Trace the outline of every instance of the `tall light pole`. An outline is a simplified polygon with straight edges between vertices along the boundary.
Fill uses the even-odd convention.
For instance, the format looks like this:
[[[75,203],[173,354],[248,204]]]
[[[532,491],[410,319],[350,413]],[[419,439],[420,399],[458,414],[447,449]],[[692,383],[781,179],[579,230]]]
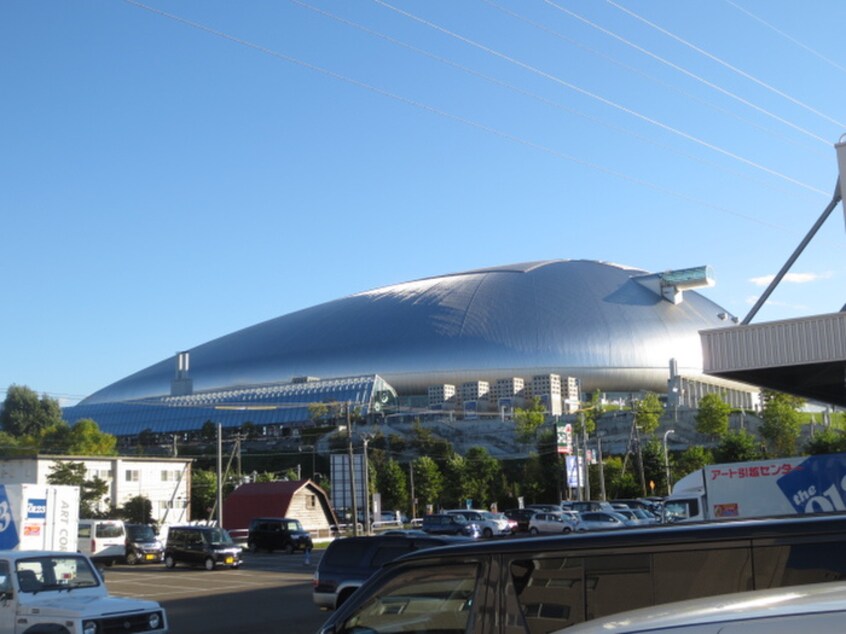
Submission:
[[[674,433],[674,429],[670,429],[664,432],[663,439],[664,459],[665,465],[665,469],[667,488],[667,495],[671,495],[671,487],[670,472],[668,456],[668,436]]]

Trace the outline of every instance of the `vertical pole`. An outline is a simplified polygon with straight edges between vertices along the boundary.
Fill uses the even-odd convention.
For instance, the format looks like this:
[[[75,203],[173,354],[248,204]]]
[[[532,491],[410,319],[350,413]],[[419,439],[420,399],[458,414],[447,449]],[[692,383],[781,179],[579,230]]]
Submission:
[[[409,461],[409,479],[410,483],[411,503],[411,519],[416,519],[417,515],[417,501],[415,495],[414,480],[413,461]]]
[[[368,438],[363,438],[363,460],[364,472],[363,476],[364,486],[364,504],[365,508],[364,519],[365,524],[364,529],[366,535],[370,535],[371,532],[370,527],[371,509],[370,504],[371,502],[369,488],[369,475],[368,452]]]
[[[223,497],[222,493],[223,489],[222,451],[222,424],[218,423],[217,430],[217,514],[218,524],[220,528],[223,528],[223,510],[222,503]]]
[[[346,411],[348,439],[348,453],[351,499],[352,509],[353,535],[358,537],[358,510],[356,496],[356,484],[354,464],[354,457],[352,435],[352,422],[350,408],[350,402],[347,401]]]
[[[601,444],[601,438],[597,433],[597,440],[598,456],[599,464],[600,486],[600,494],[602,502],[607,500],[605,484],[604,470],[602,449]]]

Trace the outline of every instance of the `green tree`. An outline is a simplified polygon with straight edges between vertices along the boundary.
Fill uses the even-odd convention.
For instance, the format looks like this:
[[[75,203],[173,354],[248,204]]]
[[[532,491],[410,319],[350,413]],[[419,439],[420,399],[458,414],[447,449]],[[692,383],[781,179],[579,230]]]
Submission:
[[[593,393],[589,402],[584,409],[584,420],[586,433],[590,435],[595,433],[598,422],[604,412],[604,408],[602,404],[602,393],[598,390]]]
[[[397,461],[392,458],[383,462],[380,469],[378,469],[376,478],[378,489],[381,495],[383,509],[391,510],[398,509],[407,509],[409,505],[409,497],[407,483],[407,478],[404,470]]]
[[[677,479],[692,472],[714,463],[714,458],[711,452],[707,449],[698,445],[693,445],[675,456],[675,474]]]
[[[466,463],[464,457],[458,454],[454,454],[447,459],[444,467],[445,483],[442,500],[449,508],[465,507],[465,500],[472,496],[472,488],[467,474]]]
[[[5,432],[16,437],[36,437],[44,430],[62,421],[61,409],[57,400],[48,397],[44,394],[39,398],[37,394],[28,387],[13,385],[8,388],[0,415],[0,424]]]
[[[709,393],[702,397],[695,417],[696,425],[696,430],[700,433],[707,435],[714,439],[722,438],[728,431],[729,427],[729,416],[731,411],[731,407],[723,401],[719,394],[715,393]]]
[[[842,430],[829,427],[816,432],[813,437],[809,439],[805,446],[806,453],[813,455],[832,453],[838,453],[846,451],[846,436]]]
[[[773,457],[782,457],[795,455],[797,442],[801,427],[801,418],[798,410],[804,402],[801,398],[779,392],[765,390],[763,394],[764,407],[762,413],[763,421],[759,429],[760,436],[766,441],[768,450]]]
[[[648,391],[641,400],[636,404],[634,413],[635,423],[645,434],[653,434],[658,427],[660,422],[660,418],[663,413],[663,407],[656,393],[649,392]]]
[[[116,447],[117,443],[116,437],[101,431],[95,421],[88,419],[81,419],[72,425],[69,425],[63,421],[53,425],[42,432],[40,440],[40,451],[49,454],[78,455],[92,456],[117,455]]]
[[[535,396],[528,408],[524,409],[518,407],[514,409],[515,428],[518,439],[522,442],[530,442],[535,439],[538,429],[543,425],[546,420],[546,410],[539,397]]]
[[[641,497],[642,492],[638,477],[630,466],[624,472],[622,456],[610,456],[603,461],[603,468],[606,484],[606,490],[612,499],[617,498]],[[594,493],[594,499],[598,499],[600,483],[598,477],[591,480],[591,488]]]
[[[418,509],[421,509],[427,505],[435,506],[442,495],[444,486],[444,480],[440,469],[435,461],[428,456],[421,456],[413,461],[412,466],[414,481],[414,493],[418,501]],[[418,510],[418,514],[422,514],[422,510]]]
[[[200,435],[203,440],[207,442],[211,442],[217,439],[218,424],[211,420],[205,421],[200,430]]]
[[[501,475],[501,466],[498,460],[492,457],[484,447],[471,447],[464,458],[464,477],[467,482],[466,497],[473,500],[474,508],[486,508],[494,500],[493,491],[494,485]]]
[[[124,505],[120,508],[118,513],[122,519],[129,523],[144,524],[151,524],[153,520],[152,515],[152,503],[146,496],[140,495],[127,500]]]
[[[716,461],[721,463],[740,462],[761,459],[760,446],[755,436],[745,430],[739,430],[735,432],[727,432],[723,437],[719,445],[715,451],[715,457]]]
[[[191,517],[194,519],[206,519],[211,517],[211,511],[215,506],[217,495],[217,473],[213,470],[197,469],[199,470],[192,470],[191,487]]]
[[[108,483],[99,478],[86,479],[86,468],[84,463],[78,462],[58,462],[53,465],[47,478],[48,483],[59,485],[71,485],[80,487],[80,497],[79,518],[96,518],[105,516],[110,514],[98,511],[101,501],[109,504],[107,497],[109,489]]]

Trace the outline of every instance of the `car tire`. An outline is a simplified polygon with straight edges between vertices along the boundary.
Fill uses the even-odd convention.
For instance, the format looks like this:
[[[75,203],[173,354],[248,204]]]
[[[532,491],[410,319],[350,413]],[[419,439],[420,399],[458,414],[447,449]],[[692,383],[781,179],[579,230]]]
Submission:
[[[289,555],[293,554],[294,550],[294,545],[290,542],[289,542],[284,546],[285,553]]]
[[[566,534],[570,533],[573,530],[568,526],[563,528],[563,533]]]
[[[205,570],[210,571],[214,570],[215,568],[215,562],[213,558],[209,557],[207,557],[204,561],[204,566]]]
[[[529,532],[533,535],[538,535],[539,533],[539,529],[538,531],[537,527],[531,527]]]
[[[248,548],[249,552],[253,553],[257,553],[259,549],[258,548],[257,543],[253,542],[249,542],[248,544]]]
[[[491,528],[487,527],[483,529],[483,535],[484,537],[489,538],[493,536],[493,532]]]
[[[126,555],[126,563],[130,565],[136,565],[140,563],[140,559],[138,555],[134,550],[130,550]]]
[[[166,568],[172,569],[175,567],[176,563],[172,555],[167,555],[164,559],[164,563]]]

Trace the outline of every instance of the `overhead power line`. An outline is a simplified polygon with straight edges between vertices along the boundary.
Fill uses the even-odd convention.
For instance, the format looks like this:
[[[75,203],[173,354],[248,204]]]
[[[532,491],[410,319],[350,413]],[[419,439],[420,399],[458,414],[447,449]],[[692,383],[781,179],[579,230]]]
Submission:
[[[804,183],[789,176],[690,134],[588,90],[482,44],[451,31],[432,22],[389,4],[383,0],[372,0],[377,4],[429,27],[494,56],[576,92],[680,137],[776,177],[813,192],[823,195],[828,196],[823,190]]]
[[[686,46],[737,74],[802,108],[842,128],[846,127],[845,124],[827,115],[750,74],[684,39],[611,0],[605,0],[608,4],[627,14],[680,43]]]

